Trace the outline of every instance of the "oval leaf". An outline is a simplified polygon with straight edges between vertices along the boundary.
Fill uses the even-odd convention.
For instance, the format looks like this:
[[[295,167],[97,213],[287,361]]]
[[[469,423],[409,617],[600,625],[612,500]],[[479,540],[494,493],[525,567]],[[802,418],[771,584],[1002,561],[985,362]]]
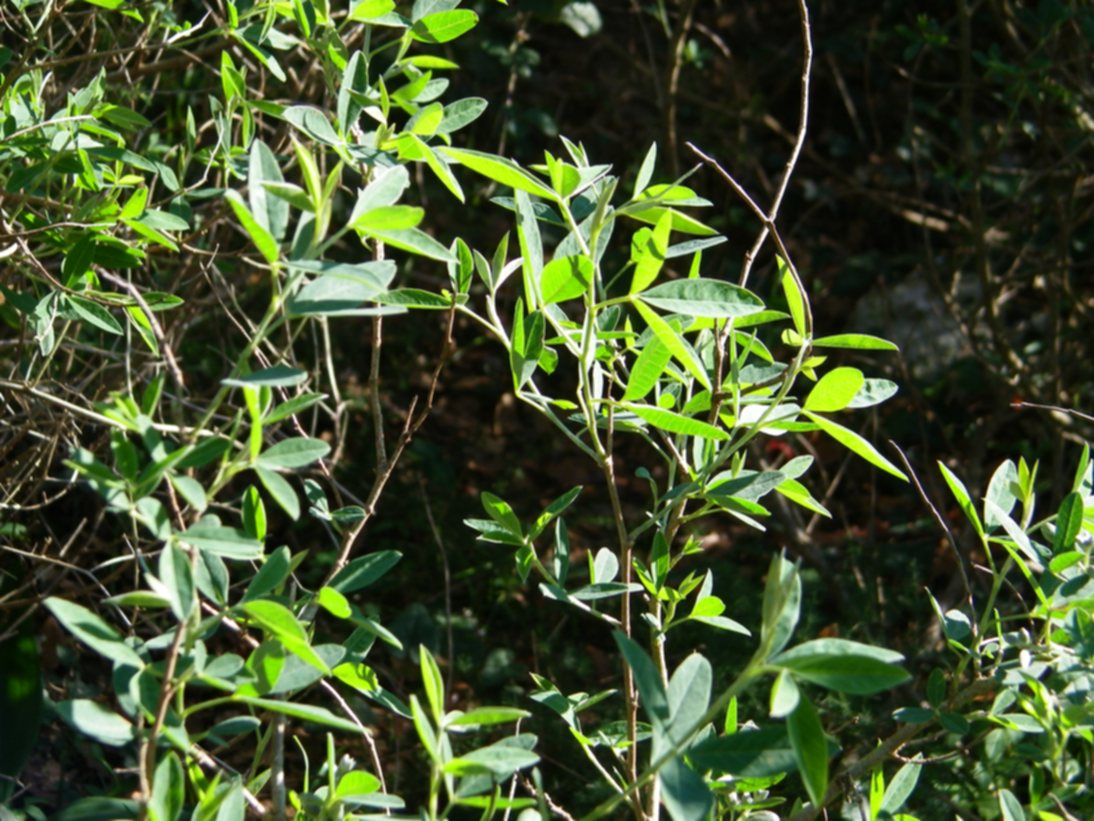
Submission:
[[[718,280],[696,278],[668,282],[645,291],[639,297],[643,302],[668,312],[708,318],[733,318],[763,311],[764,305],[759,297],[742,287]]]

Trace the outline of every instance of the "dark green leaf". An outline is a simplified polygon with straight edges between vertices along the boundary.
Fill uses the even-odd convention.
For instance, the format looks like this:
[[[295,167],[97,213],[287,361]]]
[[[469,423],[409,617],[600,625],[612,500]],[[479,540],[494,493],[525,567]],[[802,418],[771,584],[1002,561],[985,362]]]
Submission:
[[[688,756],[697,768],[731,774],[738,777],[757,778],[768,777],[796,770],[796,761],[785,728],[780,726],[758,729],[742,729],[732,734],[702,741],[688,751]]]
[[[828,749],[824,732],[816,712],[809,700],[802,696],[797,707],[787,719],[787,729],[796,763],[814,807],[822,807],[828,784]]]
[[[102,330],[112,334],[119,335],[123,334],[123,328],[107,309],[97,303],[74,294],[68,294],[63,297],[64,301],[75,313],[80,319]]]
[[[337,716],[325,708],[302,703],[245,696],[234,696],[233,701],[277,713],[300,719],[358,735],[362,732],[361,728],[355,723]]]
[[[647,654],[632,640],[617,630],[612,634],[634,676],[635,683],[639,692],[643,708],[653,724],[662,726],[667,724],[670,714],[668,698],[655,667]]]
[[[340,571],[336,574],[329,586],[344,594],[352,593],[370,585],[379,579],[398,563],[402,556],[399,552],[392,550],[383,550],[356,558],[351,561]]]
[[[1082,495],[1078,492],[1073,491],[1066,496],[1061,504],[1056,518],[1053,545],[1053,553],[1059,553],[1069,549],[1073,546],[1082,527],[1084,512],[1084,504]]]
[[[909,679],[909,673],[894,664],[903,659],[900,655],[887,650],[840,639],[820,639],[800,645],[770,659],[768,663],[793,671],[797,677],[837,691],[858,694],[870,694],[890,688]]]
[[[674,821],[703,821],[708,818],[714,803],[714,797],[703,778],[690,768],[681,757],[674,757],[667,762],[659,774],[664,804]]]
[[[138,669],[144,667],[144,662],[123,640],[120,634],[96,614],[79,604],[55,597],[49,597],[43,603],[60,623],[80,641],[91,649],[110,660],[127,664]]]

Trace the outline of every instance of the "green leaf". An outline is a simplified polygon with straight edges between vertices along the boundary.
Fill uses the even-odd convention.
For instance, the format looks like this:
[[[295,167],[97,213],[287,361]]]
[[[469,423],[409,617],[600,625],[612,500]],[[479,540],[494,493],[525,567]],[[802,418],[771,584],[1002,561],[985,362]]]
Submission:
[[[804,337],[807,332],[805,316],[806,297],[799,287],[795,277],[786,262],[781,256],[777,256],[776,260],[782,286],[788,305],[794,327],[800,337]]]
[[[858,694],[871,694],[890,688],[907,680],[910,674],[895,665],[904,659],[901,655],[892,651],[842,639],[819,639],[804,643],[769,659],[769,664],[793,671],[797,677],[837,691]]]
[[[581,493],[583,486],[578,485],[565,492],[550,503],[540,514],[530,528],[529,534],[531,539],[536,539],[553,520],[567,510]]]
[[[663,215],[667,212],[672,216],[672,231],[700,236],[717,236],[717,231],[688,215],[675,209],[659,207],[645,207],[640,210],[620,210],[624,215],[641,222],[656,225]]]
[[[143,668],[145,662],[123,640],[121,635],[111,626],[90,610],[76,603],[50,596],[43,602],[60,624],[82,643],[100,655],[117,663],[123,663],[138,669]]]
[[[627,664],[632,670],[643,708],[652,723],[656,726],[666,726],[670,716],[670,711],[668,698],[655,667],[647,654],[635,642],[617,629],[613,636],[622,653]]]
[[[116,747],[125,746],[135,739],[134,727],[128,720],[98,703],[89,699],[76,699],[55,704],[55,711],[67,724],[104,745]]]
[[[154,772],[151,795],[148,804],[149,821],[174,821],[182,816],[182,811],[185,799],[185,780],[182,766],[175,752],[169,750],[161,759]]]
[[[485,99],[477,97],[472,97],[455,101],[444,106],[444,117],[436,132],[440,134],[450,134],[468,125],[478,119],[489,105]]]
[[[282,113],[284,119],[319,142],[336,147],[343,144],[343,140],[338,136],[324,112],[316,107],[304,105],[297,105],[286,108]]]
[[[768,571],[763,597],[762,610],[761,644],[768,647],[768,653],[777,653],[786,645],[792,635],[800,616],[801,592],[801,580],[796,566],[781,556],[777,555],[772,558]]]
[[[419,646],[419,663],[425,692],[433,717],[436,726],[440,726],[445,712],[444,680],[434,657],[422,642]]]
[[[390,246],[431,259],[443,262],[452,262],[456,260],[447,248],[431,236],[418,228],[407,228],[405,229],[367,229],[366,233]]]
[[[643,228],[636,233],[632,245],[632,258],[635,264],[631,285],[628,293],[632,295],[643,292],[655,281],[663,266],[666,257],[672,222],[672,214],[666,211],[658,221],[654,229]]]
[[[506,740],[464,754],[445,763],[442,769],[445,773],[462,776],[477,774],[490,774],[496,782],[508,778],[518,771],[533,766],[539,762],[539,756],[531,751],[515,745],[506,743]]]
[[[288,577],[291,570],[291,554],[288,547],[282,546],[268,554],[265,558],[261,566],[248,585],[242,601],[255,599],[277,590]]]
[[[461,186],[451,170],[447,161],[443,158],[431,147],[425,143],[417,136],[413,134],[402,135],[399,140],[406,140],[426,163],[433,173],[457,199],[461,204],[466,200]]]
[[[657,428],[674,433],[694,436],[713,441],[726,441],[730,438],[728,433],[720,428],[695,418],[683,415],[654,406],[627,402],[623,402],[621,406],[633,412],[640,418]]]
[[[523,531],[519,520],[509,504],[495,495],[484,490],[481,495],[481,502],[484,509],[491,518],[510,533],[519,538],[523,537]]]
[[[248,176],[248,196],[250,211],[261,226],[266,229],[274,240],[279,242],[285,237],[290,215],[289,203],[279,197],[270,195],[265,183],[283,183],[283,177],[277,160],[270,148],[260,140],[255,140],[252,145],[249,157]]]
[[[353,222],[353,227],[366,233],[380,232],[413,228],[421,222],[424,216],[423,208],[404,205],[387,205],[368,210],[356,216]]]
[[[701,821],[708,818],[714,803],[714,797],[703,778],[688,766],[681,757],[677,756],[668,761],[658,774],[662,792],[662,799],[673,821]]]
[[[556,258],[544,266],[541,276],[541,291],[544,304],[551,304],[581,297],[588,293],[594,274],[594,265],[590,259],[582,255],[576,255]]]
[[[214,517],[205,517],[187,530],[176,535],[180,540],[192,545],[200,550],[209,552],[225,558],[243,560],[260,558],[263,553],[263,543],[234,528],[221,526]]]
[[[259,223],[236,191],[230,190],[224,195],[240,223],[250,237],[255,246],[268,263],[273,264],[279,258],[279,248],[277,242],[268,230]]]
[[[264,418],[265,425],[271,425],[277,422],[295,415],[310,407],[326,398],[326,394],[316,393],[304,393],[289,399],[267,412]]]
[[[513,722],[521,720],[532,715],[527,711],[513,707],[485,706],[476,708],[446,720],[445,726],[454,729],[458,728],[464,731],[472,731],[481,727]]]
[[[513,161],[491,154],[472,150],[442,147],[440,152],[463,165],[469,169],[500,184],[553,201],[558,200],[555,192],[548,186],[530,174]]]
[[[301,511],[298,495],[288,481],[276,472],[258,464],[253,468],[261,483],[274,500],[294,522],[299,519]]]
[[[1066,496],[1061,504],[1056,518],[1053,542],[1053,553],[1059,553],[1070,549],[1074,544],[1083,524],[1084,508],[1083,498],[1081,493],[1073,491]]]
[[[857,409],[874,406],[886,401],[898,392],[898,387],[896,383],[886,379],[867,378],[858,392],[846,407]]]
[[[239,608],[256,623],[278,640],[287,639],[294,641],[307,641],[307,635],[302,625],[288,608],[272,600],[263,599],[244,602]]]
[[[781,670],[772,686],[769,703],[769,715],[773,718],[783,718],[792,712],[797,706],[800,699],[800,692],[789,670]]]
[[[232,697],[233,701],[277,713],[304,720],[325,726],[359,735],[362,731],[358,724],[335,715],[325,708],[296,702],[237,695]]]
[[[359,1],[353,5],[347,20],[358,22],[368,21],[387,14],[396,8],[394,0],[357,0]]]
[[[654,336],[648,340],[631,367],[629,379],[622,399],[626,402],[638,401],[644,399],[655,386],[666,368],[672,356],[671,352],[658,337]]]
[[[810,392],[803,405],[803,410],[821,412],[834,412],[842,410],[853,400],[865,383],[865,377],[860,370],[849,367],[839,367],[825,374],[816,384]]]
[[[643,292],[638,299],[667,312],[679,313],[695,317],[718,318],[732,318],[756,313],[764,309],[763,302],[748,290],[727,282],[703,278],[674,280]]]
[[[172,541],[166,544],[160,554],[158,567],[160,580],[163,584],[169,597],[172,611],[180,621],[185,621],[193,611],[196,604],[195,588],[190,559],[177,543]]]
[[[433,102],[419,109],[407,122],[404,128],[409,134],[429,137],[434,135],[443,118],[443,106],[439,103]]]
[[[885,790],[880,805],[880,810],[895,815],[904,805],[915,789],[923,766],[914,760],[905,764],[895,775]]]
[[[741,729],[723,737],[709,737],[689,749],[688,757],[697,768],[709,769],[722,773],[729,773],[739,778],[766,778],[793,771],[796,766],[796,760],[784,727],[778,726],[759,729]]]
[[[311,646],[304,628],[288,608],[274,601],[262,599],[244,602],[240,607],[248,616],[279,642],[290,652],[325,674],[330,674],[330,668]]]
[[[426,15],[414,23],[409,31],[410,36],[416,41],[432,44],[446,43],[457,38],[474,27],[478,21],[478,16],[474,11],[459,9],[455,9]]]
[[[998,801],[1003,821],[1026,821],[1026,815],[1020,801],[1017,798],[1010,790],[1004,788],[999,790],[998,797]]]
[[[632,303],[649,326],[658,339],[669,349],[673,356],[707,390],[711,389],[710,381],[702,362],[692,348],[670,325],[655,312],[641,301],[636,299]]]
[[[342,775],[333,796],[338,800],[353,803],[353,799],[359,796],[367,796],[380,790],[381,782],[375,775],[359,770],[353,770]]]
[[[434,763],[438,765],[442,763],[436,734],[430,723],[415,694],[411,694],[409,702],[413,723],[420,739],[427,753]]]
[[[985,536],[985,529],[968,492],[962,481],[940,461],[938,466],[946,482],[959,505],[982,540]]]
[[[633,193],[636,198],[645,191],[651,181],[656,166],[657,150],[657,144],[653,142],[645,155],[635,179],[635,185]]]
[[[899,351],[898,346],[891,342],[882,338],[866,334],[850,333],[822,337],[814,339],[811,344],[815,347],[822,347],[863,350],[880,350]]]
[[[382,550],[359,557],[351,561],[335,575],[330,584],[332,588],[344,594],[351,593],[369,586],[379,579],[398,563],[402,556],[399,552],[392,550]]]
[[[807,698],[801,696],[797,707],[787,719],[787,728],[796,763],[811,800],[815,807],[822,807],[828,784],[828,754],[827,743],[822,726],[814,708]]]
[[[907,477],[896,466],[883,456],[865,439],[858,434],[826,418],[815,414],[809,411],[803,413],[822,430],[854,453],[868,462],[902,480],[907,482]]]
[[[304,437],[294,437],[279,442],[262,452],[258,458],[258,465],[270,468],[285,468],[289,469],[304,467],[326,456],[330,451],[330,445],[322,440]]]
[[[109,104],[96,111],[97,117],[126,130],[136,130],[151,127],[152,123],[142,115],[135,111],[118,105]]]
[[[106,332],[117,335],[123,335],[123,328],[113,316],[102,306],[97,303],[74,294],[68,294],[63,297],[64,301],[78,316],[82,320]]]
[[[985,497],[984,522],[988,530],[993,530],[1001,526],[1001,522],[996,519],[992,511],[988,510],[987,501],[991,501],[997,508],[1009,516],[1017,501],[1019,489],[1019,480],[1017,468],[1012,461],[1007,460],[1000,464],[991,477]]]
[[[448,310],[452,305],[452,298],[421,289],[411,288],[398,288],[378,296],[376,301],[381,304],[399,306],[405,308],[428,310]]]
[[[670,737],[677,742],[685,740],[689,732],[693,730],[706,712],[710,702],[712,682],[712,669],[709,661],[698,652],[692,652],[676,669],[671,676],[666,693],[670,717]]]
[[[525,299],[537,309],[543,307],[543,302],[539,295],[543,293],[542,285],[544,269],[544,246],[543,237],[539,232],[539,225],[531,198],[521,190],[514,190],[513,198],[516,209],[516,239],[521,247],[521,273],[523,281]],[[592,263],[590,263],[586,282],[592,278]]]
[[[291,387],[302,383],[307,380],[308,376],[306,371],[282,365],[278,365],[256,371],[241,377],[223,379],[220,383],[226,386],[243,387]]]
[[[175,489],[184,500],[199,513],[204,512],[208,504],[208,500],[203,487],[200,482],[188,476],[169,472],[168,477]]]

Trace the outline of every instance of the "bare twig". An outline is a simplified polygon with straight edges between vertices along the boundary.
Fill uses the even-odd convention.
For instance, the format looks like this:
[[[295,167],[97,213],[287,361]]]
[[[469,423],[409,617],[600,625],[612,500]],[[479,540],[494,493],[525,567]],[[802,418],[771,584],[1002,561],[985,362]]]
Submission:
[[[905,453],[895,442],[889,439],[889,444],[896,450],[913,483],[924,502],[943,531],[946,535],[955,556],[961,576],[967,599],[971,606],[973,599],[972,589],[966,566],[966,560],[961,551],[953,531],[927,494]]]

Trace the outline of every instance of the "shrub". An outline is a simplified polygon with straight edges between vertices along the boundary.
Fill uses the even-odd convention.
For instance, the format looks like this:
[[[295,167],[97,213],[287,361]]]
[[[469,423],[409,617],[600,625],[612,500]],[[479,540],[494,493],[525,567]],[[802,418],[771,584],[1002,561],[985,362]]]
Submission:
[[[772,458],[757,443],[814,431],[898,480],[906,476],[840,413],[883,403],[897,386],[831,360],[842,352],[895,350],[879,336],[819,333],[802,279],[779,229],[779,210],[805,137],[811,51],[808,9],[800,4],[804,62],[800,127],[773,201],[763,208],[722,165],[697,149],[761,225],[736,283],[704,266],[704,253],[724,240],[694,213],[709,204],[682,176],[664,176],[651,146],[633,178],[620,177],[567,138],[536,166],[454,143],[487,106],[478,96],[446,101],[449,43],[473,30],[479,16],[456,1],[225,2],[223,8],[100,0],[73,7],[22,0],[3,19],[22,46],[0,50],[3,251],[9,264],[0,313],[10,332],[4,446],[11,455],[2,534],[16,563],[5,569],[4,690],[1,771],[16,812],[65,818],[360,817],[396,813],[607,817],[626,811],[640,818],[771,817],[770,807],[808,816],[868,794],[869,819],[900,812],[928,758],[908,760],[885,785],[883,766],[923,729],[985,734],[989,762],[949,795],[981,804],[988,794],[1009,817],[1090,803],[1083,782],[1088,611],[1084,510],[1092,491],[1087,456],[1057,517],[1032,525],[1034,469],[1008,463],[992,482],[982,520],[958,480],[946,474],[990,561],[1003,548],[987,600],[938,611],[956,664],[926,681],[927,703],[898,711],[896,734],[831,777],[833,693],[857,699],[909,681],[901,653],[840,637],[795,640],[802,614],[802,568],[776,552],[753,612],[725,595],[725,581],[698,561],[703,524],[718,514],[761,532],[774,504],[830,515],[804,483],[813,457]],[[507,365],[498,385],[547,421],[559,444],[586,457],[609,503],[602,518],[577,484],[528,517],[500,488],[479,494],[483,515],[465,522],[478,539],[511,552],[519,585],[543,601],[544,621],[569,612],[614,646],[610,687],[590,677],[580,691],[536,673],[522,702],[490,705],[477,694],[455,701],[451,631],[446,659],[384,618],[387,600],[413,598],[395,574],[403,547],[368,530],[428,417],[457,342],[458,321],[494,340]],[[513,226],[489,252],[426,231],[439,204],[423,195],[424,179],[465,205],[465,186],[485,181]],[[20,786],[40,712],[46,715],[51,755],[77,761],[98,780],[54,800]],[[391,425],[385,342],[394,323],[416,323],[437,351],[420,375],[398,362],[394,374],[423,386]],[[581,756],[582,795],[567,796],[538,739],[556,724]],[[1004,630],[999,597],[1014,568],[1033,581],[1038,607],[1005,613],[1026,629]],[[777,287],[774,301],[749,290],[754,260],[770,244]],[[355,353],[341,350],[367,324],[370,350],[362,388],[343,376]],[[703,646],[737,634],[745,650],[717,671]],[[635,505],[623,500],[619,464],[624,454],[644,488]],[[40,658],[33,626],[47,615],[59,629]],[[1000,779],[1030,775],[1026,802]],[[417,748],[409,764],[396,751],[411,727]],[[595,533],[596,550],[574,539],[574,522]],[[1044,655],[1046,678],[1029,673],[1033,653]],[[82,741],[61,742],[57,727],[76,729]],[[1034,534],[1052,532],[1053,549],[1037,546]],[[995,692],[989,714],[974,699]]]

